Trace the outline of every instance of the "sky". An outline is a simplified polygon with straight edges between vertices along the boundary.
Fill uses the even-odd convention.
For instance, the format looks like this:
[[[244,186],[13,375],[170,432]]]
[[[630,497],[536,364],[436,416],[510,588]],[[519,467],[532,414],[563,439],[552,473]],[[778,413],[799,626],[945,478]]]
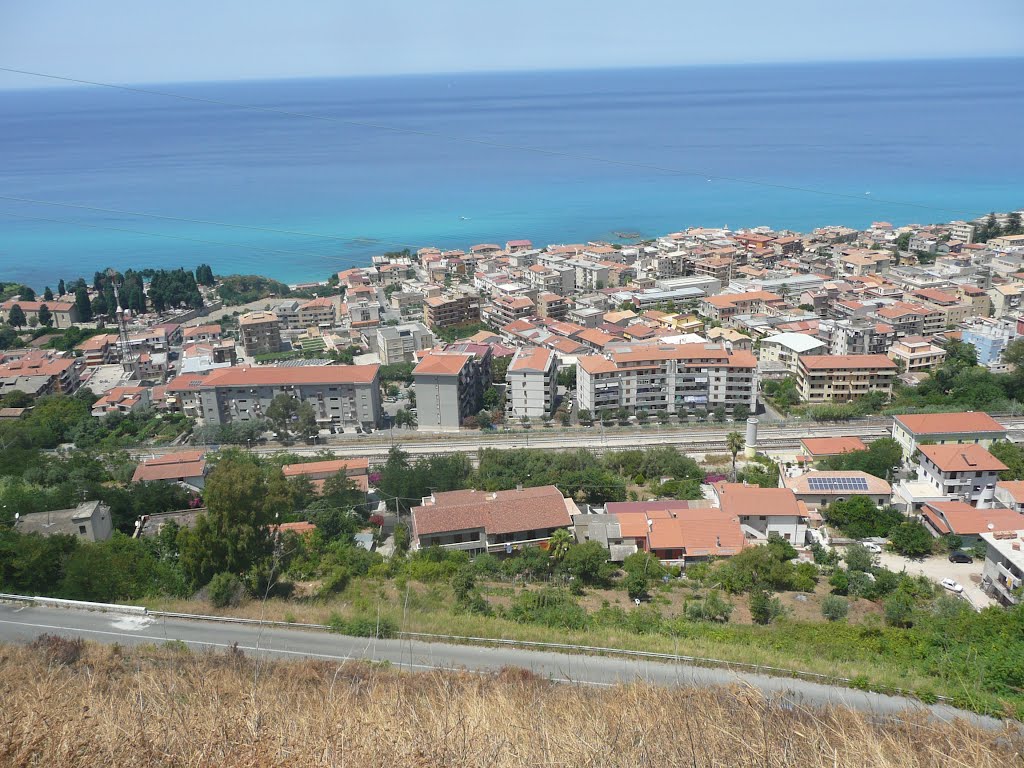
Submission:
[[[134,0],[36,0],[0,3],[0,66],[112,83],[148,83],[501,70],[570,69],[761,62],[1024,56],[1024,2],[1020,0],[600,0],[435,0],[426,3],[413,0],[303,0],[293,3],[263,0],[183,0],[155,3]],[[0,73],[0,88],[37,88],[57,83],[27,76]]]

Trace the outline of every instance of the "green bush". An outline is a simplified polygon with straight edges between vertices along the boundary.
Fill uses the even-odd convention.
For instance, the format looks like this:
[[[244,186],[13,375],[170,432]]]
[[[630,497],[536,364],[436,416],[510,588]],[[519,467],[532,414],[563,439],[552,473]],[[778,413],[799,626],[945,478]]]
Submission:
[[[386,617],[377,617],[361,615],[350,618],[345,618],[337,614],[331,614],[327,623],[332,632],[359,637],[371,637],[381,639],[395,637],[398,633],[398,626],[394,621]]]
[[[217,608],[238,606],[245,591],[239,578],[231,573],[222,572],[214,575],[207,587],[208,596],[212,605]]]
[[[844,598],[837,595],[827,595],[822,602],[821,611],[823,617],[830,621],[837,621],[847,617],[849,609],[848,601]]]
[[[587,612],[573,600],[566,591],[550,588],[537,591],[525,591],[513,599],[507,614],[510,619],[522,623],[533,623],[554,628],[577,630],[585,629],[587,622]]]
[[[773,596],[764,589],[756,589],[750,593],[749,605],[752,618],[756,624],[767,625],[776,618],[782,615],[784,610],[779,599]]]

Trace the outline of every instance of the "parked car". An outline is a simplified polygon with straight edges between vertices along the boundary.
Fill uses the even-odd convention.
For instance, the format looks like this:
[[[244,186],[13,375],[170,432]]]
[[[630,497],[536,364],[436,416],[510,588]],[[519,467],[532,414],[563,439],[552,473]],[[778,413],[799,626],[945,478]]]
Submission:
[[[959,594],[963,592],[963,586],[951,578],[945,578],[940,582],[942,587],[954,593]]]
[[[971,554],[962,550],[956,550],[949,554],[948,560],[953,563],[971,563],[974,559]]]
[[[872,542],[863,542],[862,545],[870,552],[874,554],[879,554],[883,551],[881,546]]]

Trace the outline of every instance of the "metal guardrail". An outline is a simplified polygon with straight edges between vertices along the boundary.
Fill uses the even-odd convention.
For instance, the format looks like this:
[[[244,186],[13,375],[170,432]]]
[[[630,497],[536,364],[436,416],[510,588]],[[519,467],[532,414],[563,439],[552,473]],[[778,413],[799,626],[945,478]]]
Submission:
[[[147,615],[146,607],[72,600],[37,596],[28,596],[0,593],[0,601],[24,602],[52,607],[59,607],[103,612],[122,613],[134,615]]]

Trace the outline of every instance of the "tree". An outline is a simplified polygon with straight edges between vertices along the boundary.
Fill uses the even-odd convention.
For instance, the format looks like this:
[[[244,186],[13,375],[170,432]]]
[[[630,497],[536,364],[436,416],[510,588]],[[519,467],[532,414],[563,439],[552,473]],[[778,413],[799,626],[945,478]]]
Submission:
[[[874,558],[871,552],[867,548],[860,544],[851,544],[846,549],[844,559],[849,571],[869,572],[874,564]]]
[[[47,304],[44,303],[40,305],[37,315],[38,323],[43,326],[50,327],[53,325],[53,316]]]
[[[230,451],[225,454],[208,476],[204,491],[207,511],[199,515],[194,528],[181,531],[180,561],[187,578],[197,587],[206,584],[218,573],[227,572],[239,575],[244,574],[270,553],[271,543],[268,526],[271,520],[264,501],[266,494],[265,476],[258,464],[247,454]]]
[[[571,546],[565,554],[562,560],[561,565],[566,571],[584,583],[589,584],[600,584],[606,582],[611,572],[607,562],[608,556],[607,550],[599,543],[595,541],[589,541],[584,543]]]
[[[627,574],[627,576],[622,582],[631,600],[636,600],[643,599],[647,594],[649,583],[648,579],[638,572]]]
[[[65,281],[62,279],[60,279],[58,285],[58,295],[62,296],[66,294],[66,290]]]
[[[8,324],[19,329],[25,326],[27,322],[24,312],[18,304],[14,304],[11,308],[8,315]]]
[[[548,543],[548,552],[556,563],[562,561],[567,553],[574,543],[574,537],[567,529],[561,528],[553,532]]]
[[[83,285],[76,289],[75,296],[75,303],[78,313],[79,319],[83,322],[88,322],[92,320],[92,307],[86,287]]]
[[[934,542],[933,537],[921,523],[907,521],[893,528],[889,535],[890,546],[897,552],[908,557],[919,557],[931,553]]]
[[[912,623],[911,619],[913,612],[914,604],[913,597],[901,589],[890,596],[884,603],[884,612],[886,624],[897,627],[909,627]]]
[[[572,389],[576,387],[577,373],[576,365],[569,365],[558,370],[557,379],[557,384],[566,388],[567,389]]]
[[[483,398],[483,404],[486,409],[491,410],[499,409],[501,407],[503,398],[501,393],[496,386],[491,385],[484,391]]]
[[[754,622],[758,624],[766,625],[782,614],[783,610],[780,600],[763,589],[759,588],[750,592],[749,605],[751,616]]]
[[[1020,211],[1013,211],[1008,214],[1006,220],[1004,231],[1004,234],[1013,235],[1022,234],[1022,219]]]
[[[491,361],[491,379],[494,384],[507,382],[507,371],[512,358],[508,356],[495,358]]]
[[[272,425],[279,439],[284,440],[290,436],[290,430],[293,421],[298,419],[299,402],[297,398],[283,393],[275,396],[265,411],[265,415]]]
[[[745,443],[744,437],[738,432],[732,431],[726,435],[726,446],[732,458],[732,478],[735,483],[736,477],[736,460],[739,452],[743,450]]]
[[[821,607],[821,614],[829,621],[833,622],[847,617],[849,609],[849,605],[847,600],[841,596],[829,594],[823,599]]]
[[[593,422],[593,418],[590,411],[588,409],[584,409],[580,408],[577,414],[578,421],[582,424],[590,426]]]
[[[902,448],[893,438],[882,438],[875,441],[865,450],[851,452],[827,458],[820,462],[820,468],[843,471],[862,471],[888,481],[892,476],[893,467],[899,467],[902,463]]]
[[[214,285],[215,281],[212,269],[208,264],[199,264],[195,271],[195,280],[199,285],[208,286]]]
[[[54,300],[54,295],[52,291],[49,286],[46,286],[44,290],[43,301],[50,302]]]
[[[21,285],[19,292],[19,300],[29,302],[35,301],[36,295],[33,289],[26,285]]]
[[[839,529],[851,538],[860,539],[874,537],[886,537],[892,528],[905,520],[904,516],[892,506],[879,509],[867,496],[855,496],[847,500],[833,502],[822,510],[822,515],[829,524]]]

